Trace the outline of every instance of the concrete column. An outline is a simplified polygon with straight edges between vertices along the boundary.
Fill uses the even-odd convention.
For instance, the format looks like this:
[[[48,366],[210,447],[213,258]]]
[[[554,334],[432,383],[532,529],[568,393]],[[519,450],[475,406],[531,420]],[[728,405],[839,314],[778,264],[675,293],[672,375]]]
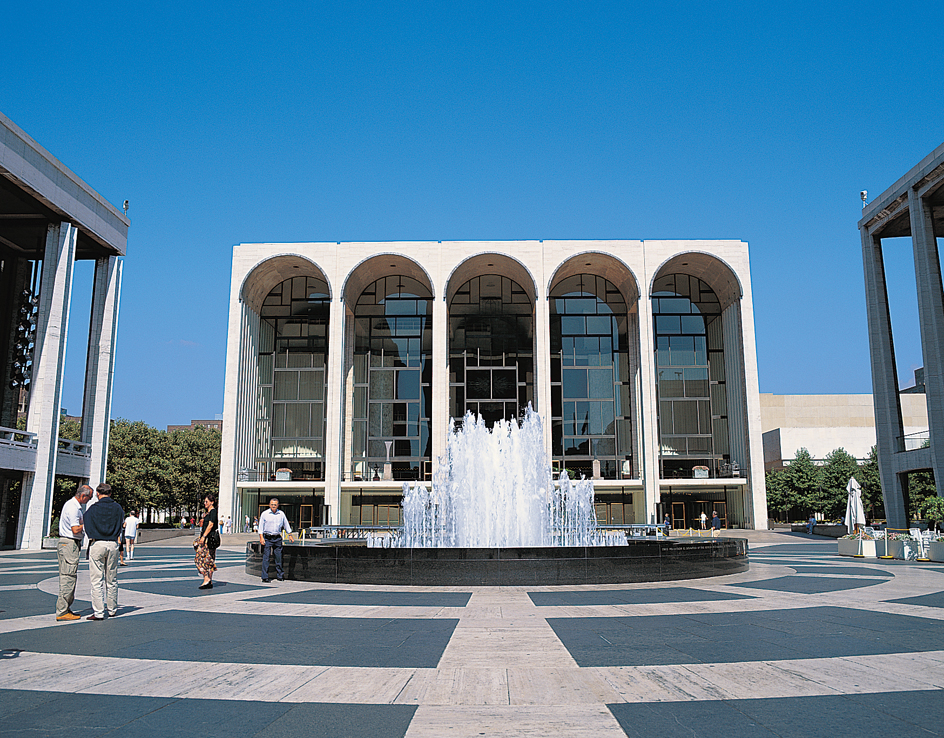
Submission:
[[[431,427],[433,471],[434,476],[438,468],[439,459],[445,454],[449,421],[449,344],[448,307],[446,301],[445,284],[436,287],[437,296],[433,298],[432,315],[432,396]]]
[[[58,449],[60,408],[77,234],[77,228],[71,223],[62,223],[48,226],[43,263],[39,313],[34,356],[27,430],[39,434],[35,472],[24,473],[19,518],[17,548],[40,549],[50,522]]]
[[[345,307],[341,297],[335,297],[330,304],[328,368],[327,382],[328,390],[325,407],[326,426],[325,431],[325,502],[329,507],[329,525],[339,525],[341,520],[340,502],[341,462],[341,446],[344,411],[342,399],[346,379],[344,375],[345,336]]]
[[[643,484],[645,503],[643,510],[634,510],[638,522],[643,523],[661,522],[656,519],[656,505],[661,501],[659,461],[659,442],[657,418],[658,407],[655,376],[654,329],[651,301],[647,293],[639,301],[639,347],[640,361],[639,384],[639,413],[641,417],[640,437],[642,453],[639,469]],[[648,274],[644,283],[648,285]]]
[[[944,355],[944,294],[939,257],[930,207],[914,190],[909,190],[909,207],[912,236],[925,377],[927,408],[930,432],[930,446],[938,496],[944,496]]]
[[[88,482],[93,488],[106,480],[111,408],[122,269],[122,261],[117,256],[97,258],[95,267],[83,404],[82,441],[91,444],[91,458]]]
[[[537,285],[537,293],[535,297],[534,338],[534,408],[540,415],[543,423],[544,441],[548,458],[552,458],[551,378],[550,363],[549,317],[550,313],[548,295],[542,273],[540,280]]]
[[[903,436],[903,424],[898,389],[897,372],[881,243],[881,239],[874,237],[864,226],[861,230],[864,272],[867,300],[867,310],[878,457],[885,509],[889,527],[898,528],[907,527],[907,510],[904,497],[906,490],[899,475],[895,473],[893,459],[898,450],[898,439]]]

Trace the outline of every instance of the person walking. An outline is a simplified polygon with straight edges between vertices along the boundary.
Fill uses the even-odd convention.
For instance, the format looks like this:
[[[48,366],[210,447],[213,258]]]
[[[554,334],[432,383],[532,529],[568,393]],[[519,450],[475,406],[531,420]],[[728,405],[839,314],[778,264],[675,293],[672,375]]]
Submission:
[[[138,528],[141,521],[137,516],[137,512],[133,509],[125,520],[123,525],[125,546],[127,554],[127,560],[130,561],[134,559],[134,547],[136,540]]]
[[[78,566],[84,527],[84,516],[82,506],[92,498],[93,490],[87,485],[82,485],[77,488],[75,495],[64,504],[59,519],[59,541],[57,547],[57,553],[59,573],[59,593],[56,606],[56,621],[77,621],[82,617],[70,610],[74,600]]]
[[[270,581],[268,572],[270,556],[274,552],[276,575],[278,581],[284,581],[284,574],[282,566],[282,538],[281,533],[283,529],[288,533],[290,541],[294,542],[291,528],[284,513],[278,509],[279,503],[278,498],[272,498],[269,503],[269,509],[263,512],[259,520],[259,530],[260,544],[263,548],[262,559],[262,582],[266,583]]]
[[[706,514],[703,510],[700,515],[700,520],[701,530],[706,530],[707,516]]]
[[[95,489],[99,500],[87,509],[84,517],[85,533],[89,540],[89,564],[93,613],[86,619],[96,621],[104,620],[106,607],[109,617],[117,616],[118,596],[117,574],[118,564],[118,540],[122,531],[124,512],[119,504],[111,498],[111,486],[104,482]]]
[[[665,526],[665,533],[667,537],[670,533],[672,526],[671,521],[669,513],[665,513],[663,523]]]
[[[250,519],[248,515],[246,515],[245,518],[245,526],[244,533],[248,533],[252,532],[250,527],[251,523]]]
[[[712,537],[716,537],[720,536],[721,526],[721,521],[718,515],[717,511],[713,511],[712,516],[711,524],[712,532]]]
[[[205,579],[198,589],[213,589],[212,577],[217,568],[215,564],[216,551],[222,541],[219,532],[218,512],[215,506],[216,497],[212,492],[204,497],[204,504],[206,512],[202,519],[201,532],[200,536],[196,538],[193,545],[195,550],[195,562],[197,569]]]

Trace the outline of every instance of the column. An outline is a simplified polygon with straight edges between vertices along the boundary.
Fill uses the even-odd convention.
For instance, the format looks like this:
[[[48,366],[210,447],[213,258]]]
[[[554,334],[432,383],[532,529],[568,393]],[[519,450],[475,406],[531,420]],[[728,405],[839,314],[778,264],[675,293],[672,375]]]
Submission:
[[[941,354],[944,349],[944,293],[938,252],[930,205],[913,190],[909,190],[909,206],[915,266],[918,305],[926,388],[926,399],[930,433],[930,442],[934,475],[939,496],[944,496],[944,358]]]
[[[864,225],[861,229],[872,379],[878,457],[885,509],[889,528],[907,528],[907,513],[904,496],[905,492],[900,475],[896,474],[893,459],[898,450],[898,438],[903,437],[903,426],[897,382],[897,373],[881,243],[881,239],[876,237]]]
[[[113,256],[97,258],[95,267],[83,404],[82,441],[91,444],[91,457],[88,483],[93,487],[106,480],[112,394],[122,268],[121,259]]]
[[[433,298],[432,323],[432,399],[431,426],[433,473],[437,471],[440,458],[445,454],[449,424],[449,341],[448,310],[445,283],[437,288],[439,295]]]
[[[336,297],[331,301],[329,323],[328,394],[325,410],[325,504],[329,506],[329,525],[339,525],[341,521],[340,501],[341,461],[341,447],[344,412],[342,397],[346,381],[344,374],[344,359],[345,351],[344,340],[345,306],[342,298]]]
[[[636,523],[656,523],[656,506],[661,500],[659,460],[659,441],[657,419],[658,407],[656,391],[653,338],[653,321],[651,301],[645,294],[638,300],[639,312],[639,352],[640,356],[638,401],[641,420],[640,432],[642,457],[639,461],[639,468],[644,490],[645,504],[642,510],[635,510]],[[644,284],[648,284],[648,275]]]
[[[549,332],[550,324],[549,319],[550,309],[543,269],[536,286],[534,328],[535,335],[534,344],[534,385],[535,410],[540,414],[543,423],[544,443],[548,458],[552,458],[552,424],[551,401],[550,349]]]
[[[27,430],[39,434],[35,471],[24,473],[19,515],[17,548],[40,549],[50,521],[58,448],[60,407],[77,233],[74,224],[64,223],[48,225],[43,262],[40,302],[27,425]]]

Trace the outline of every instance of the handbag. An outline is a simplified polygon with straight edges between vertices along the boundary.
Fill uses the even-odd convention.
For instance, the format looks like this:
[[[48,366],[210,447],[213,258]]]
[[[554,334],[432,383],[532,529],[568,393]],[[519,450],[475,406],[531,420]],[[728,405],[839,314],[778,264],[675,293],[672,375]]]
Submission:
[[[215,525],[214,528],[207,536],[206,539],[206,544],[208,548],[213,549],[218,548],[221,544],[221,537]]]

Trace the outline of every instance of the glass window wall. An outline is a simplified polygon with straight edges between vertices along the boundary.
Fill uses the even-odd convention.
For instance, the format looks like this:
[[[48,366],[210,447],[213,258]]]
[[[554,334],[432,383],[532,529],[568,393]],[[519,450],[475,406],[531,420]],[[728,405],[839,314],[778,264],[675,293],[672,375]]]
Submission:
[[[294,480],[324,480],[324,408],[330,300],[326,282],[315,277],[293,277],[282,282],[270,291],[262,306],[258,356],[259,390],[257,409],[256,459],[258,470],[264,479],[274,479],[276,469],[290,469]]]
[[[721,462],[728,458],[727,414],[721,310],[717,296],[705,282],[686,274],[671,274],[656,280],[652,301],[656,344],[656,362],[661,474],[663,478],[690,478],[698,472],[716,476]]]
[[[498,420],[522,417],[529,402],[533,403],[533,304],[527,293],[518,283],[507,277],[499,275],[483,275],[470,280],[460,287],[451,301],[449,309],[450,347],[450,416],[458,421],[469,411],[480,415],[489,426]]]
[[[354,387],[351,476],[355,480],[378,480],[382,478],[388,443],[394,480],[420,480],[431,459],[430,422],[431,413],[432,335],[432,295],[427,287],[415,279],[395,275],[379,279],[361,293],[355,308]]]
[[[609,479],[632,476],[630,388],[628,378],[627,308],[621,294],[612,283],[599,276],[584,274],[564,279],[553,288],[550,297],[551,388],[552,453],[555,465],[591,477],[594,459],[600,461],[602,477]]]

